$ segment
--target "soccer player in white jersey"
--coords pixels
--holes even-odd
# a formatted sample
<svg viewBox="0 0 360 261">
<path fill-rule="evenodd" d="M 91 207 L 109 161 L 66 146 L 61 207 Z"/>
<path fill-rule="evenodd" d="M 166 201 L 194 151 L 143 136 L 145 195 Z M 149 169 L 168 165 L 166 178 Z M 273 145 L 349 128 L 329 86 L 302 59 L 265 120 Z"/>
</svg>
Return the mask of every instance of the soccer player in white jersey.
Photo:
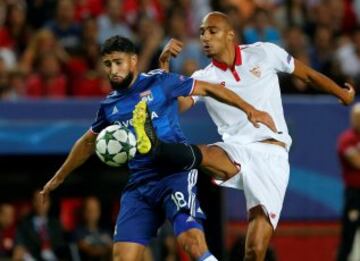
<svg viewBox="0 0 360 261">
<path fill-rule="evenodd" d="M 291 73 L 302 80 L 315 86 L 320 89 L 337 97 L 343 104 L 348 105 L 353 101 L 355 93 L 353 87 L 346 83 L 343 89 L 327 77 L 313 70 L 294 58 L 281 48 L 271 43 L 257 43 L 249 45 L 235 45 L 235 32 L 228 18 L 225 14 L 218 12 L 211 12 L 203 19 L 200 29 L 200 38 L 205 54 L 213 60 L 207 67 L 194 73 L 192 77 L 196 79 L 221 84 L 235 92 L 245 100 L 260 110 L 265 111 L 271 115 L 276 125 L 276 133 L 260 123 L 257 127 L 248 121 L 246 114 L 234 108 L 210 98 L 204 98 L 205 105 L 212 119 L 216 124 L 223 141 L 210 145 L 162 144 L 156 150 L 156 156 L 161 164 L 168 163 L 173 167 L 184 168 L 192 168 L 201 167 L 206 170 L 210 170 L 216 178 L 222 180 L 220 185 L 240 189 L 244 191 L 249 218 L 249 222 L 246 239 L 245 260 L 263 260 L 271 237 L 278 222 L 289 177 L 289 169 L 288 154 L 291 144 L 291 140 L 284 117 L 278 77 L 277 72 Z M 176 56 L 181 50 L 183 44 L 173 38 L 164 49 L 160 57 L 160 64 L 163 69 L 168 70 L 171 56 Z M 194 97 L 187 97 L 179 100 L 180 110 L 184 111 L 192 106 L 198 98 Z M 142 130 L 139 111 L 135 111 L 133 120 L 135 120 L 134 126 L 138 128 L 138 133 L 147 132 L 146 127 Z"/>
</svg>

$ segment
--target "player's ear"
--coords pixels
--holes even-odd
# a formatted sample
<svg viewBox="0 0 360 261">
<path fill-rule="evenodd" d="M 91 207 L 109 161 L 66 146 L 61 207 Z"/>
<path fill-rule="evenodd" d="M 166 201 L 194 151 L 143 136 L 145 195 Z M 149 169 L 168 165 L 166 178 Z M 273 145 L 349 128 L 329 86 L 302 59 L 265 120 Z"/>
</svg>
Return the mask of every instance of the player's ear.
<svg viewBox="0 0 360 261">
<path fill-rule="evenodd" d="M 138 56 L 135 54 L 131 55 L 130 61 L 132 66 L 132 67 L 136 67 L 137 65 L 138 60 Z"/>
<path fill-rule="evenodd" d="M 229 30 L 227 34 L 227 39 L 232 42 L 233 41 L 234 41 L 235 36 L 235 32 L 233 30 Z"/>
</svg>

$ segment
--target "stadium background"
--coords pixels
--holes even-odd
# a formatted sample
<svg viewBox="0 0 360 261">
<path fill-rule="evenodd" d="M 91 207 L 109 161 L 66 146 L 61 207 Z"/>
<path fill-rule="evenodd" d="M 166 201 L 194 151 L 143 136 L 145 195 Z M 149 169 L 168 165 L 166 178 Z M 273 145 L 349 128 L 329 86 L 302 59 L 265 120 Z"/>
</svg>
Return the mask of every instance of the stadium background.
<svg viewBox="0 0 360 261">
<path fill-rule="evenodd" d="M 185 50 L 171 65 L 171 70 L 188 75 L 207 64 L 208 60 L 202 56 L 197 36 L 199 20 L 210 10 L 221 10 L 228 13 L 237 25 L 237 32 L 242 42 L 271 41 L 284 47 L 294 56 L 342 84 L 344 80 L 353 81 L 357 87 L 360 74 L 360 58 L 355 54 L 360 47 L 360 32 L 357 25 L 360 20 L 360 1 L 354 0 L 231 1 L 183 0 L 176 1 L 162 0 L 137 1 L 133 0 L 109 1 L 92 0 L 71 1 L 67 0 L 20 1 L 2 0 L 0 7 L 0 203 L 10 203 L 15 209 L 14 228 L 31 209 L 31 196 L 34 190 L 41 187 L 61 164 L 74 141 L 86 130 L 94 118 L 98 101 L 110 90 L 98 61 L 98 46 L 109 36 L 114 33 L 124 34 L 136 42 L 140 55 L 140 69 L 146 71 L 157 67 L 157 58 L 162 48 L 169 38 L 175 37 L 185 42 Z M 285 114 L 294 143 L 290 155 L 291 175 L 280 226 L 272 242 L 272 248 L 278 260 L 335 260 L 339 239 L 343 192 L 342 182 L 336 151 L 336 139 L 340 132 L 349 126 L 349 108 L 340 106 L 334 98 L 325 96 L 288 76 L 280 75 L 284 101 Z M 106 166 L 94 157 L 70 177 L 60 189 L 53 193 L 50 214 L 60 220 L 69 243 L 73 243 L 71 234 L 78 224 L 74 213 L 86 196 L 97 196 L 102 206 L 101 225 L 111 230 L 118 206 L 118 199 L 127 177 L 125 169 L 116 170 Z M 222 260 L 230 259 L 236 239 L 245 231 L 246 211 L 241 193 L 233 190 L 222 190 L 212 185 L 208 177 L 202 174 L 200 182 L 200 197 L 209 218 L 206 227 L 210 248 Z M 182 126 L 193 143 L 210 143 L 218 140 L 216 130 L 201 104 L 182 116 Z M 151 246 L 157 260 L 165 260 L 160 257 L 163 243 L 158 241 Z M 259 30 L 266 32 L 263 36 L 259 36 Z"/>
</svg>

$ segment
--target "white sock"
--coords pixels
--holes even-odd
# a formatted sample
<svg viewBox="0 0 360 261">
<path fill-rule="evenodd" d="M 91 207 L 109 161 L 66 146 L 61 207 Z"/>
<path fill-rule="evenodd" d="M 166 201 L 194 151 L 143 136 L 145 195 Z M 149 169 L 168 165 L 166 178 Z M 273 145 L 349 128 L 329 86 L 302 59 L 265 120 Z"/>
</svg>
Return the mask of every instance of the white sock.
<svg viewBox="0 0 360 261">
<path fill-rule="evenodd" d="M 215 256 L 211 255 L 212 256 L 209 256 L 202 261 L 218 261 L 218 260 Z"/>
<path fill-rule="evenodd" d="M 216 257 L 212 255 L 209 251 L 205 252 L 198 260 L 199 261 L 218 261 L 218 259 L 216 259 Z"/>
</svg>

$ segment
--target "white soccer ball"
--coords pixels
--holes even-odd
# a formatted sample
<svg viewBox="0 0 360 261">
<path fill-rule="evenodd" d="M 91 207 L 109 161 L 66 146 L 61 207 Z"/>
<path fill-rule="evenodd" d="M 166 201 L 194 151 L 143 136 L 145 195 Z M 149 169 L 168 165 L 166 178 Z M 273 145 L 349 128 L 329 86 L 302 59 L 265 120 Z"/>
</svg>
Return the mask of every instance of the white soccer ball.
<svg viewBox="0 0 360 261">
<path fill-rule="evenodd" d="M 122 127 L 118 125 L 111 125 L 102 130 L 97 137 L 96 142 L 96 148 L 95 150 L 97 155 L 100 159 L 102 161 L 108 165 L 114 167 L 118 167 L 125 164 L 135 156 L 136 150 L 136 139 L 134 134 L 130 130 L 125 127 Z"/>
</svg>

